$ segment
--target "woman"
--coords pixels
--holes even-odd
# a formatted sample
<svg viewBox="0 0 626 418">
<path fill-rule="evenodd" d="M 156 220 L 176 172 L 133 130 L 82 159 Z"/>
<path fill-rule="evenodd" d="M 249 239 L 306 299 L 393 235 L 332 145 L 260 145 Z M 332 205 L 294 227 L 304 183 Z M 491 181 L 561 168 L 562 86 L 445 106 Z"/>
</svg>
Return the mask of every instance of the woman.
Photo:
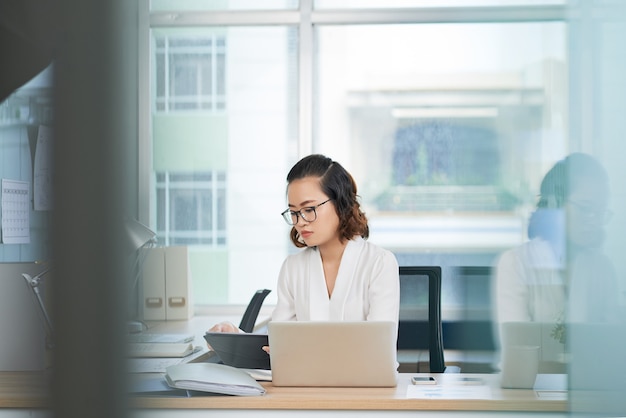
<svg viewBox="0 0 626 418">
<path fill-rule="evenodd" d="M 280 271 L 277 288 L 277 303 L 271 320 L 280 321 L 389 321 L 398 322 L 399 310 L 399 275 L 397 261 L 392 253 L 366 241 L 369 235 L 367 219 L 358 202 L 357 187 L 353 178 L 340 164 L 322 155 L 317 154 L 307 156 L 294 165 L 287 176 L 287 188 L 288 208 L 282 214 L 288 224 L 292 226 L 290 237 L 295 246 L 303 250 L 286 258 Z M 213 327 L 210 331 L 239 332 L 233 324 L 223 322 Z"/>
<path fill-rule="evenodd" d="M 604 228 L 610 217 L 609 204 L 609 180 L 603 166 L 589 154 L 574 153 L 555 164 L 542 180 L 537 210 L 533 213 L 529 222 L 528 234 L 531 241 L 505 252 L 498 259 L 494 292 L 496 320 L 500 324 L 507 322 L 549 322 L 558 323 L 564 320 L 605 322 L 616 318 L 617 290 L 612 263 L 601 251 L 605 233 Z M 569 312 L 565 311 L 567 304 L 572 308 Z"/>
</svg>

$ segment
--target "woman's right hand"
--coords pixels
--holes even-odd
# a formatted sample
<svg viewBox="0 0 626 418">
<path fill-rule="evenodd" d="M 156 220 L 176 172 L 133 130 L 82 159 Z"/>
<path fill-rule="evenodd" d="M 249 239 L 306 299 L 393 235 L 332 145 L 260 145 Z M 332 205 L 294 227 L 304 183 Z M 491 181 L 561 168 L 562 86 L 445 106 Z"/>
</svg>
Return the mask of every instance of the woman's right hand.
<svg viewBox="0 0 626 418">
<path fill-rule="evenodd" d="M 231 323 L 227 321 L 216 324 L 210 328 L 208 332 L 215 332 L 234 333 L 238 333 L 243 332 L 238 327 Z M 212 347 L 207 342 L 207 345 L 208 349 L 212 350 Z"/>
<path fill-rule="evenodd" d="M 220 322 L 209 329 L 209 332 L 219 332 L 238 333 L 242 332 L 238 327 L 233 324 L 229 322 Z"/>
</svg>

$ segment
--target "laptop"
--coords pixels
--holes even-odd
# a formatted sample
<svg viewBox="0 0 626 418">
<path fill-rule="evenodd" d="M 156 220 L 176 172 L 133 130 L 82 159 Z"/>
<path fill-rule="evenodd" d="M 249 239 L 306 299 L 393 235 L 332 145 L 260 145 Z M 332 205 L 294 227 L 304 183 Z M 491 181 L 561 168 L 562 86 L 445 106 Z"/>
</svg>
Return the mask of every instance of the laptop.
<svg viewBox="0 0 626 418">
<path fill-rule="evenodd" d="M 268 336 L 273 386 L 325 387 L 393 387 L 397 385 L 397 354 L 396 346 L 397 324 L 390 321 L 328 322 L 314 322 L 299 321 L 279 322 L 271 321 L 268 325 Z"/>
</svg>

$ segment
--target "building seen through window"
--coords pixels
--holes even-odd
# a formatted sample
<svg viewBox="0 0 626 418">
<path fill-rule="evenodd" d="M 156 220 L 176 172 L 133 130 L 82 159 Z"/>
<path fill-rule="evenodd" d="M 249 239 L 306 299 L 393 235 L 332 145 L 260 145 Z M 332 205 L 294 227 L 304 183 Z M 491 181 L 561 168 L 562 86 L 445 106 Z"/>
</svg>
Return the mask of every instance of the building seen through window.
<svg viewBox="0 0 626 418">
<path fill-rule="evenodd" d="M 155 37 L 155 70 L 156 96 L 155 103 L 157 111 L 167 112 L 172 111 L 197 110 L 224 110 L 226 105 L 225 83 L 226 42 L 225 37 L 216 35 L 187 37 L 174 35 Z"/>
<path fill-rule="evenodd" d="M 206 245 L 216 247 L 225 246 L 227 242 L 226 219 L 226 175 L 222 172 L 209 172 L 177 173 L 163 172 L 156 175 L 157 202 L 156 206 L 157 220 L 157 237 L 161 245 Z"/>
</svg>

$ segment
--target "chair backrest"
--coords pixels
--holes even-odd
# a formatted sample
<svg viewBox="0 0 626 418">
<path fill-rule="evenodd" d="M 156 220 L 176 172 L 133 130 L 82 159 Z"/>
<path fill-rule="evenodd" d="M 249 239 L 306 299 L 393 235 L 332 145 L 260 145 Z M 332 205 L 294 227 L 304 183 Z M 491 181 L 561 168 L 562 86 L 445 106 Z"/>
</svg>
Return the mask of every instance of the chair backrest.
<svg viewBox="0 0 626 418">
<path fill-rule="evenodd" d="M 264 300 L 271 290 L 265 289 L 259 289 L 254 294 L 245 311 L 240 323 L 239 328 L 245 332 L 249 333 L 253 331 L 259 312 Z"/>
<path fill-rule="evenodd" d="M 429 360 L 430 372 L 439 373 L 445 370 L 441 312 L 441 266 L 399 266 L 401 300 L 400 305 L 400 314 L 398 344 L 398 349 L 407 348 L 411 349 L 424 347 L 423 341 L 417 341 L 421 338 L 416 330 L 416 325 L 427 323 L 428 335 L 427 347 L 429 351 Z M 427 309 L 427 319 L 419 316 L 420 307 L 422 312 Z"/>
</svg>

